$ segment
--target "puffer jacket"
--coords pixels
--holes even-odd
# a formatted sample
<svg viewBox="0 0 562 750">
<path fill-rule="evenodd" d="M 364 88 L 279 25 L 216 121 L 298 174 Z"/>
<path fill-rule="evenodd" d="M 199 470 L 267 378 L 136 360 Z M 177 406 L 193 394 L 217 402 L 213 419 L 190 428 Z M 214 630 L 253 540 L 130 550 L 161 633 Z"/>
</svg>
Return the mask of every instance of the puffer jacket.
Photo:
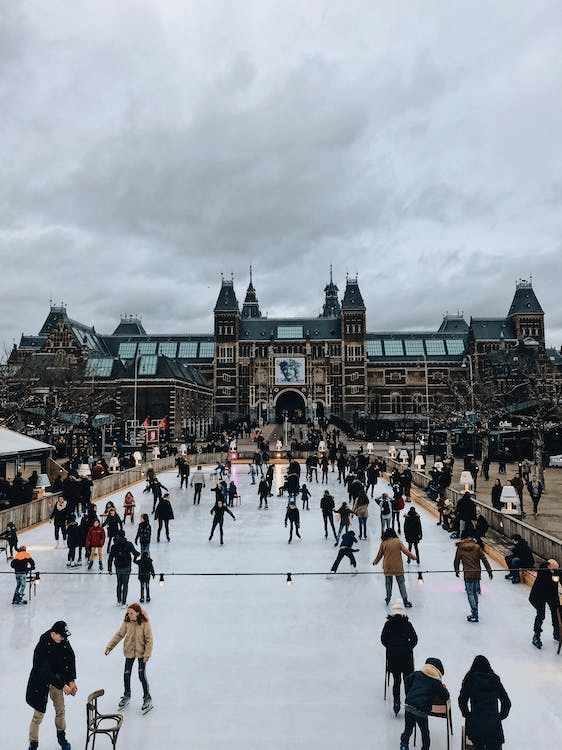
<svg viewBox="0 0 562 750">
<path fill-rule="evenodd" d="M 153 638 L 150 622 L 146 614 L 143 609 L 143 615 L 145 619 L 141 623 L 125 620 L 106 647 L 106 651 L 110 651 L 124 638 L 123 651 L 125 658 L 143 658 L 146 662 L 152 656 Z"/>
<path fill-rule="evenodd" d="M 436 700 L 446 702 L 449 698 L 449 692 L 442 682 L 442 673 L 432 664 L 426 662 L 421 669 L 407 676 L 404 681 L 406 694 L 405 699 L 405 709 L 418 716 L 427 716 L 431 710 L 433 704 Z"/>
<path fill-rule="evenodd" d="M 467 538 L 456 543 L 457 548 L 454 563 L 455 574 L 459 573 L 461 559 L 463 564 L 464 581 L 481 581 L 481 561 L 490 575 L 492 574 L 491 567 L 486 557 L 479 544 L 473 538 Z"/>
</svg>

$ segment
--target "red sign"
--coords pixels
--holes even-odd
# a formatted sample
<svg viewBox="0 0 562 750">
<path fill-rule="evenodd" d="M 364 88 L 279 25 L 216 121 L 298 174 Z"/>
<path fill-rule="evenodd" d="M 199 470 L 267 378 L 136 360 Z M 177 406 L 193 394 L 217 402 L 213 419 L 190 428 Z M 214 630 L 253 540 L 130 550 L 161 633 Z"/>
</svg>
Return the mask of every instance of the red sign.
<svg viewBox="0 0 562 750">
<path fill-rule="evenodd" d="M 158 444 L 159 440 L 159 428 L 149 428 L 146 430 L 147 438 L 147 444 L 149 445 Z"/>
</svg>

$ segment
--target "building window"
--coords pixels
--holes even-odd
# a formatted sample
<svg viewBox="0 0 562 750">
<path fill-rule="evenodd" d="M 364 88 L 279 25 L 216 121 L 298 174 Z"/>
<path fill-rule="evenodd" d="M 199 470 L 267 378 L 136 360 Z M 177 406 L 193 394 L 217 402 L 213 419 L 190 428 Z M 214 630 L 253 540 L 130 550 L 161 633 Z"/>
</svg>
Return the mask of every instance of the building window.
<svg viewBox="0 0 562 750">
<path fill-rule="evenodd" d="M 233 362 L 234 358 L 234 347 L 230 346 L 218 346 L 218 362 Z"/>
<path fill-rule="evenodd" d="M 391 414 L 398 414 L 402 413 L 402 398 L 400 394 L 394 393 L 390 395 L 391 407 Z"/>
</svg>

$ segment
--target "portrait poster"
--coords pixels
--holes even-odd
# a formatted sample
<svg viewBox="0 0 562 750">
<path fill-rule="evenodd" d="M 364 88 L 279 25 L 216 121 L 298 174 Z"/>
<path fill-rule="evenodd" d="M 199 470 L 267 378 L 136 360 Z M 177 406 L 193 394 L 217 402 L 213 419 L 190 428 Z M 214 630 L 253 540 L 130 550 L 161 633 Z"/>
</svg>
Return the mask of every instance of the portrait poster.
<svg viewBox="0 0 562 750">
<path fill-rule="evenodd" d="M 294 357 L 289 356 L 285 357 L 280 357 L 275 359 L 275 385 L 286 385 L 288 384 L 301 385 L 305 384 L 305 357 Z"/>
</svg>

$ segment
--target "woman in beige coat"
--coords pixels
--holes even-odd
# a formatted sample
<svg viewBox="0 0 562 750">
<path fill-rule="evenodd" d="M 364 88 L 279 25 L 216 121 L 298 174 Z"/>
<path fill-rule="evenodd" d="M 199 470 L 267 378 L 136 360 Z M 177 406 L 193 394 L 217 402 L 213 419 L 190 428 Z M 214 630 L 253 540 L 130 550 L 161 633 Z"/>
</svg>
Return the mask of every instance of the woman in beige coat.
<svg viewBox="0 0 562 750">
<path fill-rule="evenodd" d="M 383 532 L 380 546 L 372 565 L 377 565 L 382 557 L 383 563 L 383 569 L 385 577 L 386 593 L 385 603 L 388 605 L 392 596 L 393 577 L 396 577 L 398 585 L 403 601 L 405 607 L 410 607 L 413 605 L 408 601 L 404 578 L 404 571 L 402 553 L 413 560 L 416 560 L 416 556 L 409 551 L 402 543 L 393 528 L 388 528 Z"/>
<path fill-rule="evenodd" d="M 120 709 L 129 703 L 131 694 L 131 675 L 134 662 L 138 658 L 138 670 L 139 678 L 143 688 L 143 700 L 142 709 L 144 713 L 152 708 L 152 702 L 145 671 L 146 663 L 152 654 L 153 638 L 149 619 L 147 613 L 136 603 L 129 605 L 122 625 L 107 645 L 105 652 L 106 656 L 124 638 L 123 649 L 125 658 L 124 677 L 124 694 L 119 703 Z"/>
</svg>

